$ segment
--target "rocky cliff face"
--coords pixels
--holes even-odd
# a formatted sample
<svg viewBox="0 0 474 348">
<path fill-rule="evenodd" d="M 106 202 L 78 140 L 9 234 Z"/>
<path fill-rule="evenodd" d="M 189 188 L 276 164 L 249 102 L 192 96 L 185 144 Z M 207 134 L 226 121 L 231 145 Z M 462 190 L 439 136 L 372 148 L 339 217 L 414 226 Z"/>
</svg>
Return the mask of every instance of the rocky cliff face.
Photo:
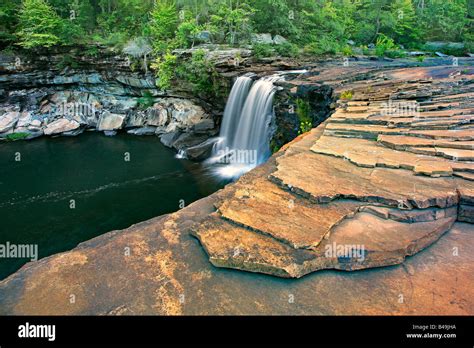
<svg viewBox="0 0 474 348">
<path fill-rule="evenodd" d="M 44 57 L 32 57 L 9 55 L 0 55 L 0 139 L 7 140 L 30 139 L 44 135 L 51 136 L 74 136 L 86 130 L 101 131 L 113 136 L 117 131 L 122 130 L 138 135 L 159 135 L 164 144 L 179 150 L 198 144 L 217 133 L 211 105 L 186 95 L 165 94 L 157 88 L 154 76 L 132 72 L 126 60 L 120 57 L 104 55 L 99 59 L 88 58 L 81 55 L 74 56 L 73 64 L 69 61 L 67 67 L 63 67 L 65 57 L 71 57 L 60 51 L 55 55 Z"/>
<path fill-rule="evenodd" d="M 302 84 L 295 81 L 288 80 L 284 82 L 277 83 L 281 88 L 277 91 L 274 102 L 275 108 L 275 131 L 271 143 L 271 148 L 275 151 L 291 141 L 306 130 L 305 127 L 310 128 L 316 127 L 328 118 L 334 108 L 332 87 L 322 84 L 309 82 Z"/>
</svg>

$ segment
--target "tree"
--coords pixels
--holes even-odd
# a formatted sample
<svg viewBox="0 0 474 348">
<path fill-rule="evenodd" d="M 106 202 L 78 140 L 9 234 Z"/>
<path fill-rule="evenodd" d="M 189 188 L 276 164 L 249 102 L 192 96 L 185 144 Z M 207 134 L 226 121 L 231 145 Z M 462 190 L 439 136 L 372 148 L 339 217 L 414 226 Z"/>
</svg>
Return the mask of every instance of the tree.
<svg viewBox="0 0 474 348">
<path fill-rule="evenodd" d="M 153 50 L 149 44 L 147 38 L 139 37 L 128 42 L 123 50 L 124 53 L 132 56 L 135 58 L 143 58 L 144 62 L 143 63 L 146 75 L 148 72 L 148 68 L 147 57 Z"/>
<path fill-rule="evenodd" d="M 230 3 L 222 2 L 219 5 L 215 13 L 211 17 L 212 26 L 218 30 L 224 30 L 224 36 L 228 37 L 228 40 L 231 45 L 235 44 L 238 36 L 241 38 L 249 37 L 251 30 L 251 17 L 255 11 L 249 4 L 237 2 L 234 7 L 231 0 Z"/>
<path fill-rule="evenodd" d="M 398 43 L 408 46 L 415 46 L 420 43 L 421 33 L 418 24 L 418 20 L 412 0 L 395 0 L 392 6 L 391 14 L 393 21 L 391 26 L 383 30 L 386 34 L 393 38 Z"/>
<path fill-rule="evenodd" d="M 175 3 L 164 0 L 157 0 L 152 12 L 149 26 L 151 35 L 153 39 L 153 45 L 156 51 L 160 53 L 166 52 L 168 44 L 174 37 L 178 26 L 178 15 Z"/>
<path fill-rule="evenodd" d="M 11 0 L 9 1 L 5 1 L 0 4 L 0 44 L 8 44 L 16 39 L 14 34 L 14 28 L 17 23 L 17 19 L 15 14 L 18 10 L 20 6 L 20 0 Z"/>
<path fill-rule="evenodd" d="M 19 45 L 28 49 L 40 47 L 50 47 L 61 43 L 61 37 L 62 20 L 50 5 L 44 0 L 23 0 L 19 15 L 19 29 L 17 33 L 19 40 Z"/>
</svg>

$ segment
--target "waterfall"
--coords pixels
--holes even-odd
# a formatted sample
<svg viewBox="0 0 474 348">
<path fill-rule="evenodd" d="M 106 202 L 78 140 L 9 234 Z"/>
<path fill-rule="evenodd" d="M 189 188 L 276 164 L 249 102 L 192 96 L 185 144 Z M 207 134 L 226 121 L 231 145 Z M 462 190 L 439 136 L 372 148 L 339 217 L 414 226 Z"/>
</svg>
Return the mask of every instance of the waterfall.
<svg viewBox="0 0 474 348">
<path fill-rule="evenodd" d="M 219 150 L 223 150 L 227 147 L 230 147 L 235 137 L 235 131 L 238 126 L 243 106 L 248 94 L 253 81 L 249 76 L 243 75 L 245 76 L 238 77 L 233 86 L 226 105 L 222 122 L 219 141 L 214 148 L 215 155 Z"/>
<path fill-rule="evenodd" d="M 242 76 L 237 79 L 231 91 L 225 110 L 219 138 L 213 149 L 213 155 L 210 162 L 226 164 L 218 169 L 220 175 L 230 177 L 236 177 L 262 163 L 270 157 L 271 153 L 269 146 L 270 136 L 270 125 L 273 114 L 273 98 L 276 90 L 273 83 L 281 78 L 281 74 L 264 77 L 252 84 L 252 79 L 247 76 Z"/>
</svg>

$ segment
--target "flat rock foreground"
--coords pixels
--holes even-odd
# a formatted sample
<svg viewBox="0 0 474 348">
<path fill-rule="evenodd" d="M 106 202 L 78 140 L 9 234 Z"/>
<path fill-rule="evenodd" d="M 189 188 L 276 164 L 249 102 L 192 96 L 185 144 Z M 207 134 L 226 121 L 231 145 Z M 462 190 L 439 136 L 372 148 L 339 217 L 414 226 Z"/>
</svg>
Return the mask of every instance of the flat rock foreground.
<svg viewBox="0 0 474 348">
<path fill-rule="evenodd" d="M 107 314 L 111 315 L 162 314 L 314 314 L 319 315 L 374 314 L 474 314 L 474 98 L 474 68 L 470 66 L 439 66 L 422 68 L 358 69 L 342 67 L 311 71 L 304 83 L 330 84 L 340 96 L 334 114 L 324 123 L 281 149 L 265 164 L 248 173 L 226 188 L 175 213 L 150 220 L 121 231 L 114 231 L 84 243 L 73 250 L 30 263 L 0 283 L 0 314 Z M 301 82 L 297 79 L 289 82 L 297 89 Z"/>
</svg>

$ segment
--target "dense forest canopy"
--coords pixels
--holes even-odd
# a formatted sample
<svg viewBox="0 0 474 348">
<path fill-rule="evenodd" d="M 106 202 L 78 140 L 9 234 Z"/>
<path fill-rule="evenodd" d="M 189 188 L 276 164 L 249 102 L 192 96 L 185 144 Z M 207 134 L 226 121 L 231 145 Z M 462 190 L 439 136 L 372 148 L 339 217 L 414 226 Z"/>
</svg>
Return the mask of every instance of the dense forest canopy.
<svg viewBox="0 0 474 348">
<path fill-rule="evenodd" d="M 146 37 L 152 42 L 155 49 L 162 51 L 169 47 L 184 47 L 193 45 L 193 36 L 202 31 L 209 31 L 215 39 L 233 45 L 243 44 L 254 33 L 267 33 L 284 36 L 293 44 L 320 52 L 337 50 L 349 39 L 361 45 L 375 43 L 380 34 L 392 39 L 397 44 L 416 47 L 429 40 L 473 42 L 474 38 L 472 23 L 474 1 L 465 0 L 175 0 L 3 0 L 0 6 L 0 39 L 3 46 L 14 43 L 27 48 L 42 46 L 99 43 L 110 45 L 123 45 L 129 40 L 136 37 Z"/>
<path fill-rule="evenodd" d="M 148 66 L 157 71 L 164 89 L 176 73 L 191 76 L 207 69 L 206 62 L 202 54 L 197 52 L 190 67 L 177 69 L 174 50 L 193 47 L 201 42 L 246 47 L 251 43 L 256 57 L 275 55 L 294 57 L 299 55 L 352 54 L 355 47 L 361 50 L 373 49 L 378 56 L 400 57 L 402 49 L 426 49 L 425 43 L 429 41 L 461 42 L 462 54 L 473 50 L 474 34 L 474 0 L 175 0 L 2 0 L 0 7 L 0 47 L 8 50 L 19 49 L 36 51 L 65 46 L 86 47 L 85 53 L 97 54 L 97 47 L 105 47 L 127 54 L 142 65 L 144 71 L 148 71 Z M 256 34 L 260 34 L 266 40 L 255 40 Z M 280 44 L 274 46 L 276 36 L 281 40 Z M 206 80 L 210 77 L 205 73 L 202 80 Z M 187 74 L 186 68 L 195 69 Z"/>
</svg>

